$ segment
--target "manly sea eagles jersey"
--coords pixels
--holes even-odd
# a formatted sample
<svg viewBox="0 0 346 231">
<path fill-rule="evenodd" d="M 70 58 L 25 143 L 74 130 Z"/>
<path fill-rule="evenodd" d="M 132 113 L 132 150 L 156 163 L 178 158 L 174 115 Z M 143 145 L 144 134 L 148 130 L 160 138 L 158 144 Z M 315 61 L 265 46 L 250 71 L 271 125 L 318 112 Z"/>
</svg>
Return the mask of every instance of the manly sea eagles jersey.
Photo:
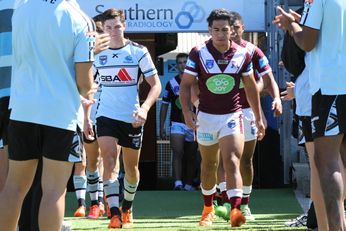
<svg viewBox="0 0 346 231">
<path fill-rule="evenodd" d="M 133 123 L 133 114 L 140 106 L 138 92 L 138 82 L 141 72 L 144 77 L 149 77 L 157 73 L 157 72 L 147 48 L 132 41 L 128 41 L 125 46 L 117 49 L 107 49 L 96 56 L 94 64 L 97 70 L 99 82 L 102 88 L 96 117 L 104 116 L 105 117 L 129 123 Z"/>
<path fill-rule="evenodd" d="M 271 66 L 270 68 L 269 62 L 267 58 L 264 54 L 261 49 L 260 49 L 256 46 L 248 41 L 242 40 L 240 46 L 246 49 L 249 53 L 251 57 L 251 61 L 253 66 L 254 72 L 254 76 L 256 81 L 260 80 L 261 77 L 271 71 L 272 71 Z M 243 109 L 244 108 L 249 108 L 250 106 L 247 100 L 244 88 L 243 82 L 241 82 L 240 87 L 240 103 Z"/>
<path fill-rule="evenodd" d="M 212 44 L 212 40 L 208 40 L 207 42 L 199 46 L 193 48 L 190 53 L 184 72 L 191 75 L 198 77 L 198 81 L 200 92 L 200 99 L 199 110 L 206 113 L 213 114 L 226 114 L 235 112 L 240 110 L 241 106 L 239 103 L 239 87 L 242 76 L 245 78 L 249 76 L 253 70 L 252 69 L 251 57 L 245 49 L 233 42 L 232 41 L 230 49 L 223 53 L 220 53 Z"/>
</svg>

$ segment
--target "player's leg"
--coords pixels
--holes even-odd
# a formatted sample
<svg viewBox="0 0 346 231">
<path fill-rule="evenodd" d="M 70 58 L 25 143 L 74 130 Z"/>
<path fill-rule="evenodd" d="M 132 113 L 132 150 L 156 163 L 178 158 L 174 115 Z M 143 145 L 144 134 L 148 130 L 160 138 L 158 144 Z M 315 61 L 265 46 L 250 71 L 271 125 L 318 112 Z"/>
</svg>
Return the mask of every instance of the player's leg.
<svg viewBox="0 0 346 231">
<path fill-rule="evenodd" d="M 333 96 L 321 95 L 320 91 L 313 96 L 312 103 L 312 122 L 315 129 L 313 133 L 315 153 L 315 162 L 319 177 L 322 190 L 327 214 L 329 229 L 332 230 L 342 230 L 345 228 L 345 224 L 343 200 L 344 193 L 343 182 L 343 178 L 342 174 L 343 170 L 340 166 L 340 150 L 346 128 L 345 122 L 346 118 L 345 108 L 346 106 L 346 96 Z M 334 118 L 329 118 L 333 112 L 337 116 Z M 333 124 L 330 124 L 330 119 L 333 119 Z"/>
<path fill-rule="evenodd" d="M 183 126 L 183 124 L 173 122 L 171 128 L 170 140 L 170 144 L 173 154 L 173 172 L 175 180 L 174 190 L 183 190 L 184 185 L 183 187 L 182 173 L 184 150 L 185 134 Z"/>
<path fill-rule="evenodd" d="M 85 153 L 84 151 L 82 157 L 82 162 L 76 163 L 75 162 L 75 166 L 73 178 L 73 182 L 78 203 L 78 209 L 75 211 L 74 216 L 77 217 L 85 217 L 86 203 L 85 205 L 86 193 L 87 181 L 85 173 L 86 164 L 86 160 Z"/>
<path fill-rule="evenodd" d="M 305 140 L 305 146 L 307 153 L 309 157 L 310 167 L 310 179 L 311 179 L 310 183 L 311 187 L 310 191 L 312 200 L 314 204 L 314 210 L 316 215 L 318 226 L 320 230 L 328 230 L 328 222 L 324 202 L 322 190 L 320 184 L 319 176 L 316 167 L 315 160 L 314 147 L 312 135 L 311 121 L 311 117 L 300 117 L 302 124 L 302 129 Z"/>
<path fill-rule="evenodd" d="M 39 225 L 41 231 L 59 230 L 63 221 L 65 208 L 65 200 L 66 186 L 72 170 L 73 164 L 65 161 L 60 161 L 49 159 L 44 157 L 43 160 L 42 183 L 42 196 L 40 208 L 39 213 Z"/>
<path fill-rule="evenodd" d="M 219 163 L 219 152 L 218 135 L 220 120 L 219 116 L 212 115 L 207 113 L 199 112 L 197 120 L 198 120 L 199 126 L 197 129 L 197 139 L 199 146 L 201 157 L 201 189 L 203 196 L 204 206 L 201 219 L 199 223 L 202 226 L 211 226 L 214 219 L 214 214 L 213 197 L 216 192 L 217 172 L 217 167 Z"/>
<path fill-rule="evenodd" d="M 185 125 L 185 136 L 184 151 L 184 155 L 183 160 L 185 168 L 185 181 L 184 190 L 188 191 L 192 191 L 195 190 L 193 186 L 192 187 L 193 183 L 194 176 L 196 169 L 195 163 L 197 148 L 197 144 L 194 140 L 194 134 L 193 130 L 189 128 Z"/>
<path fill-rule="evenodd" d="M 250 197 L 252 190 L 252 184 L 254 175 L 253 164 L 253 155 L 255 150 L 256 144 L 256 139 L 254 140 L 248 141 L 244 143 L 244 150 L 242 156 L 241 155 L 240 169 L 243 182 L 243 194 L 241 204 L 241 209 L 243 213 L 247 220 L 254 220 L 254 218 L 249 207 Z"/>
<path fill-rule="evenodd" d="M 255 117 L 251 108 L 243 109 L 243 116 L 244 130 L 245 140 L 244 149 L 241 157 L 240 168 L 241 173 L 243 182 L 243 194 L 242 198 L 241 209 L 243 213 L 247 220 L 254 220 L 254 218 L 249 207 L 250 197 L 252 190 L 252 184 L 254 175 L 253 164 L 253 155 L 255 150 L 257 137 L 256 136 L 257 130 L 255 122 Z"/>
<path fill-rule="evenodd" d="M 90 197 L 91 201 L 90 210 L 89 208 L 88 218 L 95 219 L 99 218 L 100 213 L 98 193 L 99 186 L 99 182 L 100 174 L 98 168 L 99 155 L 100 155 L 98 143 L 95 139 L 91 142 L 86 140 L 85 144 L 84 145 L 87 156 L 87 166 L 86 173 L 88 185 L 88 190 Z"/>
<path fill-rule="evenodd" d="M 40 125 L 40 133 L 43 138 L 42 143 L 43 163 L 41 185 L 42 183 L 42 196 L 39 213 L 39 225 L 41 231 L 55 230 L 59 230 L 63 221 L 65 209 L 65 202 L 66 186 L 71 174 L 73 166 L 73 162 L 80 162 L 82 158 L 82 142 L 80 130 L 74 132 L 72 131 Z"/>
<path fill-rule="evenodd" d="M 8 172 L 8 154 L 7 145 L 5 146 L 2 145 L 2 139 L 1 141 L 1 145 L 2 147 L 0 149 L 0 192 L 1 192 L 6 180 Z"/>
<path fill-rule="evenodd" d="M 140 149 L 136 149 L 128 148 L 123 147 L 123 158 L 125 174 L 124 181 L 124 198 L 122 204 L 122 220 L 124 228 L 128 228 L 132 227 L 133 223 L 132 212 L 132 206 L 138 186 L 140 178 L 140 174 L 138 166 L 139 162 L 140 153 Z"/>
<path fill-rule="evenodd" d="M 226 179 L 227 189 L 227 195 L 231 205 L 231 209 L 230 220 L 232 227 L 241 226 L 245 221 L 245 217 L 241 214 L 240 208 L 242 197 L 243 190 L 242 189 L 243 185 L 240 170 L 240 161 L 244 146 L 244 138 L 243 129 L 242 112 L 237 112 L 224 115 L 220 118 L 223 122 L 219 134 L 219 140 L 220 152 L 222 156 Z"/>
<path fill-rule="evenodd" d="M 40 137 L 34 136 L 36 127 L 34 125 L 27 123 L 15 121 L 10 121 L 8 129 L 9 153 L 9 166 L 8 175 L 3 189 L 0 194 L 0 223 L 3 229 L 12 231 L 16 229 L 20 211 L 24 198 L 28 191 L 33 181 L 37 166 L 39 153 L 38 147 L 35 145 L 37 140 Z"/>
<path fill-rule="evenodd" d="M 225 171 L 227 187 L 227 195 L 231 205 L 231 211 L 230 218 L 232 226 L 240 226 L 245 223 L 245 219 L 242 214 L 240 210 L 240 206 L 241 204 L 243 191 L 242 177 L 240 173 L 240 160 L 243 149 L 244 144 L 243 139 L 244 139 L 242 134 L 236 134 L 232 135 L 225 136 L 220 139 L 220 152 L 222 156 L 223 160 L 223 164 Z"/>
</svg>

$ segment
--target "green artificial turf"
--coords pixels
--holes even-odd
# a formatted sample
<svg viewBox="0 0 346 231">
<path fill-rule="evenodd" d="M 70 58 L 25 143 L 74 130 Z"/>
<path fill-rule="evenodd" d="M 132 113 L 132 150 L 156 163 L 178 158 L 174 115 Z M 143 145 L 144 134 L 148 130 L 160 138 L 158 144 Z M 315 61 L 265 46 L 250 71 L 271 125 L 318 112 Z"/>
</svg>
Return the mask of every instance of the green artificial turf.
<svg viewBox="0 0 346 231">
<path fill-rule="evenodd" d="M 203 200 L 200 192 L 168 191 L 138 191 L 134 204 L 134 228 L 130 230 L 204 230 L 227 230 L 232 229 L 228 223 L 220 218 L 216 219 L 212 227 L 205 228 L 198 225 L 203 206 Z M 236 230 L 252 230 L 256 231 L 279 230 L 306 230 L 306 227 L 298 228 L 292 228 L 284 226 L 284 222 L 299 215 L 302 211 L 295 197 L 293 190 L 289 188 L 281 189 L 259 189 L 253 191 L 250 206 L 253 213 L 256 219 L 254 222 L 248 222 Z M 65 220 L 71 221 L 73 230 L 79 231 L 104 230 L 110 230 L 107 228 L 109 220 L 105 217 L 97 220 L 91 220 L 84 218 L 74 218 L 73 213 L 76 208 L 77 204 L 74 193 L 68 193 L 66 199 L 66 207 Z"/>
</svg>

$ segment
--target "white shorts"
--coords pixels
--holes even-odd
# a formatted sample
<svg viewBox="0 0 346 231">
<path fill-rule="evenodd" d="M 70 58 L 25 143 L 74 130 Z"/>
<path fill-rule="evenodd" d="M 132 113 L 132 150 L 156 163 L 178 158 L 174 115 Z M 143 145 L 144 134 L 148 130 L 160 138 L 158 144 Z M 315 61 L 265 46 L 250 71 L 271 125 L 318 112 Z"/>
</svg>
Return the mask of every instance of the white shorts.
<svg viewBox="0 0 346 231">
<path fill-rule="evenodd" d="M 254 113 L 253 112 L 251 108 L 244 108 L 246 109 L 242 109 L 243 113 L 243 117 L 244 129 L 245 142 L 255 140 L 257 139 L 257 130 Z"/>
<path fill-rule="evenodd" d="M 171 134 L 177 134 L 184 135 L 185 137 L 185 141 L 188 142 L 193 142 L 194 140 L 194 133 L 193 129 L 189 128 L 186 124 L 178 122 L 172 122 L 171 129 Z"/>
<path fill-rule="evenodd" d="M 197 142 L 202 145 L 209 146 L 218 143 L 221 138 L 229 135 L 242 134 L 244 133 L 243 128 L 243 123 L 242 119 L 243 115 L 241 111 L 233 113 L 218 115 L 205 113 L 200 111 L 197 116 L 197 122 L 198 126 L 197 131 Z"/>
</svg>

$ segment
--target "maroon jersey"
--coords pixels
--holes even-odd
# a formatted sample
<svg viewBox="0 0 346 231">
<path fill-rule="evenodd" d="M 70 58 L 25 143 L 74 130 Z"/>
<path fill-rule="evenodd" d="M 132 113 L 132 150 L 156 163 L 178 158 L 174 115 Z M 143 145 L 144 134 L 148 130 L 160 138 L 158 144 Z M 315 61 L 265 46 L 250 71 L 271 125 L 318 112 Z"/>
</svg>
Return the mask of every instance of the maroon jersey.
<svg viewBox="0 0 346 231">
<path fill-rule="evenodd" d="M 212 41 L 208 39 L 205 43 L 193 48 L 190 53 L 186 64 L 185 73 L 198 77 L 198 81 L 200 92 L 199 98 L 200 98 L 199 110 L 206 113 L 213 114 L 226 114 L 235 112 L 241 109 L 241 105 L 239 103 L 239 87 L 242 76 L 248 76 L 252 71 L 252 67 L 251 58 L 248 52 L 243 48 L 232 42 L 230 49 L 223 53 L 221 53 L 212 45 Z"/>
<path fill-rule="evenodd" d="M 264 54 L 261 49 L 260 49 L 256 46 L 248 41 L 242 40 L 240 46 L 246 49 L 249 53 L 251 57 L 251 61 L 253 65 L 254 74 L 255 78 L 256 81 L 260 80 L 261 77 L 271 71 L 271 66 L 270 68 L 269 62 L 267 58 Z M 240 103 L 242 108 L 249 108 L 250 106 L 247 100 L 243 84 L 241 81 L 240 88 Z"/>
</svg>

